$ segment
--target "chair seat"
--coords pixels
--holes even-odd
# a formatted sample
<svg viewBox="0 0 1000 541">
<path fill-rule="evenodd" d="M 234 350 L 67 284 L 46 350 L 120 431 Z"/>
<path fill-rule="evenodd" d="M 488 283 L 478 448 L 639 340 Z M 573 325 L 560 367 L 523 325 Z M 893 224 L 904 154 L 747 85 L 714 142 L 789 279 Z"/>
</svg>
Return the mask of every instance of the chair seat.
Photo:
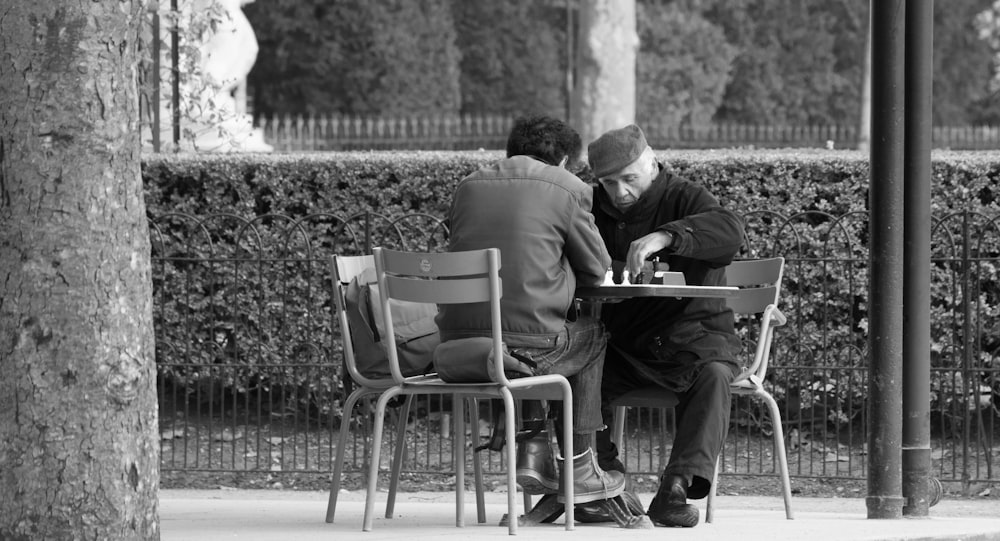
<svg viewBox="0 0 1000 541">
<path fill-rule="evenodd" d="M 425 393 L 430 394 L 445 393 L 453 393 L 457 385 L 462 385 L 462 395 L 479 398 L 497 398 L 502 397 L 502 389 L 507 388 L 517 399 L 550 400 L 558 400 L 563 385 L 564 377 L 556 375 L 546 376 L 533 376 L 529 378 L 517 378 L 509 380 L 507 385 L 491 382 L 458 384 L 451 382 L 446 382 L 433 374 L 409 377 L 404 380 L 401 386 L 404 393 Z"/>
</svg>

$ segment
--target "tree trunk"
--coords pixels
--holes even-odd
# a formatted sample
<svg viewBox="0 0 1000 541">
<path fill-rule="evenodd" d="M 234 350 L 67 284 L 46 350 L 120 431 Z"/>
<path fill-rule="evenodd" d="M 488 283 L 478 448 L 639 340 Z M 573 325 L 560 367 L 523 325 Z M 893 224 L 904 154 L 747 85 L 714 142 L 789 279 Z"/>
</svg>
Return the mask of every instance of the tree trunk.
<svg viewBox="0 0 1000 541">
<path fill-rule="evenodd" d="M 871 29 L 869 24 L 868 29 L 865 33 L 865 54 L 863 64 L 862 79 L 862 86 L 860 104 L 860 114 L 858 127 L 857 150 L 866 153 L 870 151 L 871 107 Z"/>
<path fill-rule="evenodd" d="M 158 539 L 158 438 L 151 300 L 150 248 L 140 173 L 137 83 L 137 45 L 144 1 L 4 0 L 0 17 L 0 351 L 0 539 Z"/>
<path fill-rule="evenodd" d="M 579 26 L 576 86 L 572 101 L 572 113 L 570 122 L 579 131 L 585 146 L 609 129 L 619 128 L 634 122 L 636 110 L 636 67 L 639 42 L 637 28 L 635 0 L 580 0 Z"/>
</svg>

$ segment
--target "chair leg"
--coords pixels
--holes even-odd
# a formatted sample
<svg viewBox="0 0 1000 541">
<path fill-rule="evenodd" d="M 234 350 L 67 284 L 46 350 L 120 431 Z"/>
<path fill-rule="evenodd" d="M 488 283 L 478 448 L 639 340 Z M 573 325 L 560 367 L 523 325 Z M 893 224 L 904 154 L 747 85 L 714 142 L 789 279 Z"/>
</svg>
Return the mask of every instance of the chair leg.
<svg viewBox="0 0 1000 541">
<path fill-rule="evenodd" d="M 706 510 L 706 523 L 711 523 L 714 519 L 714 500 L 716 495 L 719 472 L 721 461 L 721 452 L 716 462 L 710 489 L 707 499 Z"/>
<path fill-rule="evenodd" d="M 564 513 L 566 518 L 565 529 L 569 531 L 575 529 L 574 501 L 575 497 L 574 457 L 576 452 L 573 443 L 573 416 L 572 391 L 568 381 L 562 381 L 563 413 L 563 447 L 565 452 L 564 461 L 563 483 L 564 487 L 565 507 Z M 596 448 L 591 451 L 596 453 Z"/>
<path fill-rule="evenodd" d="M 775 452 L 778 458 L 782 484 L 782 490 L 785 504 L 786 518 L 790 520 L 794 518 L 791 506 L 791 494 L 790 479 L 784 442 L 784 436 L 779 407 L 771 394 L 762 390 L 758 390 L 756 394 L 762 398 L 768 406 L 774 428 L 773 433 Z"/>
<path fill-rule="evenodd" d="M 508 535 L 517 535 L 518 516 L 516 512 L 516 473 L 515 408 L 513 397 L 509 390 L 501 387 L 504 411 L 505 435 L 506 440 L 504 452 L 506 453 L 507 473 Z"/>
<path fill-rule="evenodd" d="M 465 426 L 464 403 L 465 397 L 461 395 L 454 395 L 453 400 L 454 434 L 454 442 L 453 459 L 455 463 L 456 493 L 456 527 L 464 527 L 464 502 L 465 480 L 464 476 L 465 462 Z"/>
<path fill-rule="evenodd" d="M 406 431 L 407 423 L 415 395 L 409 394 L 406 399 L 399 413 L 396 442 L 396 447 L 394 455 L 390 479 L 390 483 L 385 514 L 385 518 L 389 519 L 393 518 L 395 501 L 398 488 L 398 483 L 402 464 L 405 458 L 406 444 Z"/>
<path fill-rule="evenodd" d="M 333 523 L 336 510 L 337 501 L 341 484 L 343 471 L 343 467 L 347 437 L 349 432 L 350 417 L 358 401 L 363 395 L 368 394 L 366 389 L 362 388 L 358 388 L 349 395 L 342 411 L 341 425 L 340 427 L 330 491 L 327 510 L 325 519 L 327 523 Z"/>
<path fill-rule="evenodd" d="M 477 518 L 478 524 L 484 524 L 486 520 L 483 475 L 482 463 L 481 465 L 479 454 L 473 450 L 472 456 L 474 471 L 474 476 L 476 495 Z M 472 423 L 471 432 L 474 436 L 472 446 L 474 450 L 481 438 L 479 422 L 479 400 L 473 397 L 469 399 L 470 403 L 470 422 Z"/>
<path fill-rule="evenodd" d="M 371 462 L 369 466 L 369 470 L 363 526 L 363 531 L 371 531 L 373 527 L 374 498 L 377 491 L 377 481 L 379 469 L 380 454 L 384 424 L 384 418 L 388 401 L 400 393 L 401 389 L 394 387 L 383 392 L 377 401 L 373 431 L 373 444 L 371 454 Z"/>
<path fill-rule="evenodd" d="M 612 440 L 619 452 L 621 454 L 626 412 L 626 406 L 616 406 L 614 410 Z"/>
</svg>

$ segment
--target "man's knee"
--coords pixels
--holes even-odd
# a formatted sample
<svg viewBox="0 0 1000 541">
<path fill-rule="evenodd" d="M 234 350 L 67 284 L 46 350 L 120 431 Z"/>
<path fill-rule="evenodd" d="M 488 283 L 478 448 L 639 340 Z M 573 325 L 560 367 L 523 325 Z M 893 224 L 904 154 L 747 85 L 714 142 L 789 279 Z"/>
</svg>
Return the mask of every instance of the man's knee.
<svg viewBox="0 0 1000 541">
<path fill-rule="evenodd" d="M 713 388 L 728 391 L 729 387 L 735 378 L 732 367 L 728 363 L 720 362 L 709 362 L 703 367 L 698 376 L 698 384 L 703 387 Z"/>
</svg>

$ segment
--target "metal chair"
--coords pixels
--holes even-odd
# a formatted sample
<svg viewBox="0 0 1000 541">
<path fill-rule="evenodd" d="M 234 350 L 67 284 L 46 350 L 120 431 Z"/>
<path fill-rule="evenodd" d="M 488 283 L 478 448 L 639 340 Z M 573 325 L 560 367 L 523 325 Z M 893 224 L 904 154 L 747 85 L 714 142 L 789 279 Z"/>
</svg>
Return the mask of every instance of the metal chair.
<svg viewBox="0 0 1000 541">
<path fill-rule="evenodd" d="M 456 526 L 464 527 L 464 467 L 466 454 L 463 406 L 463 397 L 490 398 L 501 399 L 504 406 L 508 497 L 508 529 L 511 536 L 517 532 L 515 461 L 515 399 L 563 400 L 564 457 L 572 457 L 572 392 L 568 380 L 560 375 L 531 376 L 509 379 L 504 372 L 504 345 L 502 341 L 500 302 L 501 295 L 500 252 L 495 248 L 462 252 L 438 253 L 405 252 L 375 247 L 374 253 L 387 336 L 390 365 L 395 385 L 381 394 L 376 406 L 373 454 L 368 483 L 363 531 L 371 531 L 373 524 L 373 511 L 377 482 L 382 423 L 387 403 L 395 396 L 417 394 L 450 395 L 454 397 L 454 459 L 456 463 Z M 439 304 L 488 303 L 492 324 L 490 353 L 487 360 L 470 358 L 469 363 L 488 362 L 492 381 L 480 383 L 447 383 L 435 375 L 403 377 L 395 351 L 392 327 L 390 299 Z M 573 461 L 566 458 L 562 475 L 564 479 L 566 530 L 574 530 L 573 497 Z"/>
<path fill-rule="evenodd" d="M 362 374 L 357 365 L 346 308 L 345 291 L 349 283 L 356 277 L 370 274 L 371 282 L 375 282 L 375 268 L 374 257 L 370 255 L 356 256 L 334 256 L 332 262 L 333 287 L 335 308 L 343 348 L 345 375 L 355 384 L 355 389 L 348 395 L 343 408 L 326 516 L 326 523 L 333 523 L 340 488 L 350 423 L 349 419 L 361 398 L 378 395 L 396 384 L 392 377 L 372 378 Z M 405 437 L 406 423 L 415 395 L 408 395 L 400 411 L 397 435 L 397 446 L 392 467 L 392 481 L 390 485 L 386 509 L 386 518 L 392 518 L 398 485 L 398 480 L 406 446 L 402 444 Z M 477 467 L 475 472 L 477 491 L 477 508 L 481 522 L 485 522 L 485 499 L 483 495 L 482 470 Z"/>
<path fill-rule="evenodd" d="M 734 312 L 738 321 L 742 320 L 751 325 L 757 320 L 756 341 L 752 361 L 732 383 L 731 390 L 734 395 L 749 395 L 765 401 L 772 419 L 773 429 L 773 443 L 779 464 L 786 515 L 786 519 L 793 519 L 790 482 L 780 412 L 774 397 L 762 386 L 768 367 L 774 328 L 786 324 L 786 318 L 778 308 L 784 262 L 782 257 L 734 261 L 726 269 L 727 285 L 740 287 L 738 295 L 727 299 L 727 304 Z M 624 429 L 626 407 L 641 407 L 674 408 L 678 402 L 676 394 L 661 388 L 650 387 L 632 391 L 612 401 L 614 416 L 612 438 L 616 445 L 621 448 Z M 706 507 L 706 522 L 713 522 L 714 500 L 718 478 L 718 458 Z"/>
</svg>

